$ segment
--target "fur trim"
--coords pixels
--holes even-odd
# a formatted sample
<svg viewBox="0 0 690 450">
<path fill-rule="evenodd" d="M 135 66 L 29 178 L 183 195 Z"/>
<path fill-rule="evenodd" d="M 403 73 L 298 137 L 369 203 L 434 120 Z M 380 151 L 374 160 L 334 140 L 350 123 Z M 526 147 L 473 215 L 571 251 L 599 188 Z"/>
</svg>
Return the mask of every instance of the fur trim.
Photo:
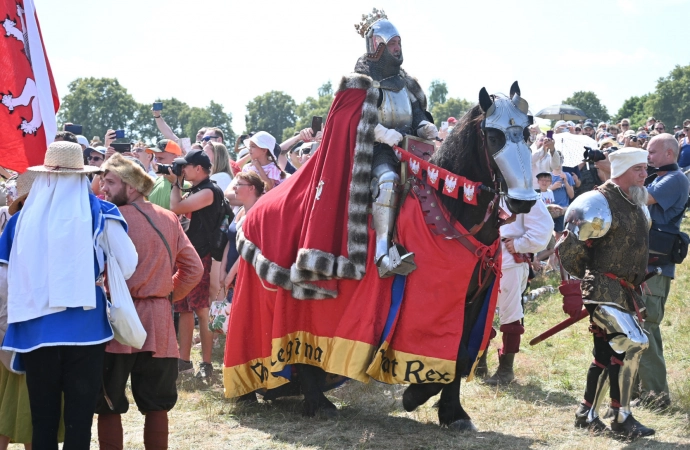
<svg viewBox="0 0 690 450">
<path fill-rule="evenodd" d="M 241 224 L 237 225 L 237 237 L 236 241 L 238 252 L 241 256 L 255 268 L 257 275 L 274 285 L 279 286 L 287 290 L 292 290 L 293 286 L 290 280 L 290 271 L 270 261 L 264 257 L 260 250 L 254 243 L 247 239 L 242 230 Z"/>
<path fill-rule="evenodd" d="M 133 187 L 140 193 L 145 196 L 149 195 L 154 185 L 154 180 L 136 163 L 126 158 L 119 153 L 115 153 L 101 166 L 101 170 L 115 173 L 121 178 L 123 182 Z"/>
<path fill-rule="evenodd" d="M 344 278 L 357 279 L 357 270 L 355 266 L 349 259 L 342 256 L 336 257 L 332 254 L 314 249 L 300 249 L 296 261 L 291 268 L 291 274 L 290 278 L 293 283 L 300 283 L 305 281 L 326 280 L 334 278 Z"/>
<path fill-rule="evenodd" d="M 427 99 L 425 94 L 419 83 L 416 78 L 410 76 L 403 72 L 404 77 L 408 91 L 419 103 L 420 108 L 424 111 L 428 110 L 427 109 Z"/>
</svg>

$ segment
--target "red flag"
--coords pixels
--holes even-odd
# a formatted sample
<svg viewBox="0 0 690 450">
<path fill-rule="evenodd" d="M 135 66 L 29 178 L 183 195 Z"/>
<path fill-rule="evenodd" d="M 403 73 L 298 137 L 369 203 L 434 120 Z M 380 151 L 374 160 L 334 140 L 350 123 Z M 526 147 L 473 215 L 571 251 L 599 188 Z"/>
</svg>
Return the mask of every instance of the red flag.
<svg viewBox="0 0 690 450">
<path fill-rule="evenodd" d="M 443 194 L 458 199 L 458 185 L 463 181 L 460 181 L 458 176 L 448 173 L 444 180 L 444 185 Z"/>
<path fill-rule="evenodd" d="M 440 170 L 443 170 L 433 166 L 428 166 L 427 169 L 427 180 L 428 184 L 436 189 L 440 188 L 439 187 L 439 179 L 442 174 L 440 174 Z"/>
<path fill-rule="evenodd" d="M 477 205 L 477 198 L 479 191 L 480 182 L 473 182 L 468 180 L 464 180 L 463 187 L 463 200 L 467 203 L 473 205 Z"/>
<path fill-rule="evenodd" d="M 408 163 L 409 169 L 414 176 L 419 179 L 422 179 L 422 171 L 423 169 L 422 164 L 422 160 L 416 157 L 410 155 L 409 158 Z"/>
<path fill-rule="evenodd" d="M 0 166 L 21 172 L 25 171 L 27 167 L 42 164 L 47 147 L 53 140 L 57 130 L 55 114 L 59 108 L 59 99 L 43 43 L 33 0 L 0 0 L 0 18 L 3 28 L 0 32 L 0 137 Z"/>
</svg>

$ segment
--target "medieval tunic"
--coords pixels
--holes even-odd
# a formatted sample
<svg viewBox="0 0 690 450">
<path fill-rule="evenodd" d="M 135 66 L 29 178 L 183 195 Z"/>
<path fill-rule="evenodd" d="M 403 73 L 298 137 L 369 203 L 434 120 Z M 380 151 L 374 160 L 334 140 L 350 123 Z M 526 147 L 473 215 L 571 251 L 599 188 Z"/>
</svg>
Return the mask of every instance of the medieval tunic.
<svg viewBox="0 0 690 450">
<path fill-rule="evenodd" d="M 183 299 L 196 285 L 202 277 L 202 267 L 200 259 L 183 230 L 176 216 L 171 212 L 147 202 L 139 202 L 138 206 L 152 220 L 168 242 L 176 268 L 174 273 L 170 266 L 170 257 L 164 243 L 143 215 L 132 206 L 128 205 L 123 206 L 119 209 L 129 225 L 129 235 L 140 257 L 136 270 L 127 283 L 139 317 L 147 333 L 146 341 L 140 350 L 122 344 L 114 340 L 110 341 L 105 349 L 109 353 L 128 354 L 142 352 L 152 352 L 155 358 L 180 358 L 171 313 L 169 294 L 173 291 L 173 301 Z"/>
<path fill-rule="evenodd" d="M 584 304 L 603 304 L 612 305 L 634 313 L 637 307 L 641 312 L 645 307 L 639 294 L 629 287 L 638 287 L 644 281 L 648 259 L 648 240 L 649 224 L 642 208 L 632 203 L 610 179 L 598 189 L 607 199 L 611 211 L 612 219 L 611 228 L 603 237 L 582 242 L 570 233 L 559 248 L 562 263 L 565 269 L 574 276 L 580 279 Z"/>
</svg>

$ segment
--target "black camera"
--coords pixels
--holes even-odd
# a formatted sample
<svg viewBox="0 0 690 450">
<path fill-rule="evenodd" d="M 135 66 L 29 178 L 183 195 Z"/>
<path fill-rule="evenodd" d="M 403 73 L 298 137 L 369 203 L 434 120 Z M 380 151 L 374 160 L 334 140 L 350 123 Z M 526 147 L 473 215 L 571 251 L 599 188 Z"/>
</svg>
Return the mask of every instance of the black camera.
<svg viewBox="0 0 690 450">
<path fill-rule="evenodd" d="M 156 166 L 158 167 L 156 172 L 157 174 L 168 175 L 171 173 L 177 176 L 182 176 L 182 170 L 185 164 L 181 164 L 174 161 L 171 165 L 161 164 L 160 163 Z"/>
<path fill-rule="evenodd" d="M 585 150 L 583 154 L 583 160 L 586 162 L 594 162 L 601 161 L 607 159 L 603 151 L 597 149 L 593 149 L 585 146 Z"/>
</svg>

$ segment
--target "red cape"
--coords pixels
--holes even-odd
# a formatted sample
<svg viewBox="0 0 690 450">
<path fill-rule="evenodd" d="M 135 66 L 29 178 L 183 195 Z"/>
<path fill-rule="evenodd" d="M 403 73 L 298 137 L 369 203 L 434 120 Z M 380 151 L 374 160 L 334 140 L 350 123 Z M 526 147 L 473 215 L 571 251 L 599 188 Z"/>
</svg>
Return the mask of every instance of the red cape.
<svg viewBox="0 0 690 450">
<path fill-rule="evenodd" d="M 286 382 L 284 370 L 289 364 L 302 363 L 316 365 L 328 372 L 367 382 L 371 377 L 389 383 L 451 382 L 455 375 L 455 362 L 461 337 L 466 293 L 477 258 L 459 243 L 434 234 L 425 223 L 420 203 L 412 193 L 404 204 L 398 222 L 398 241 L 415 254 L 418 269 L 408 276 L 398 307 L 391 307 L 391 294 L 394 278 L 380 279 L 373 261 L 374 234 L 369 224 L 370 176 L 378 91 L 366 76 L 355 76 L 344 80 L 331 108 L 320 148 L 305 166 L 277 188 L 264 195 L 248 213 L 238 232 L 238 249 L 242 255 L 228 331 L 224 365 L 225 396 L 233 397 L 262 388 L 274 388 Z M 475 352 L 486 347 L 497 292 L 485 298 L 485 314 L 477 332 Z M 489 250 L 495 253 L 497 242 Z"/>
</svg>

